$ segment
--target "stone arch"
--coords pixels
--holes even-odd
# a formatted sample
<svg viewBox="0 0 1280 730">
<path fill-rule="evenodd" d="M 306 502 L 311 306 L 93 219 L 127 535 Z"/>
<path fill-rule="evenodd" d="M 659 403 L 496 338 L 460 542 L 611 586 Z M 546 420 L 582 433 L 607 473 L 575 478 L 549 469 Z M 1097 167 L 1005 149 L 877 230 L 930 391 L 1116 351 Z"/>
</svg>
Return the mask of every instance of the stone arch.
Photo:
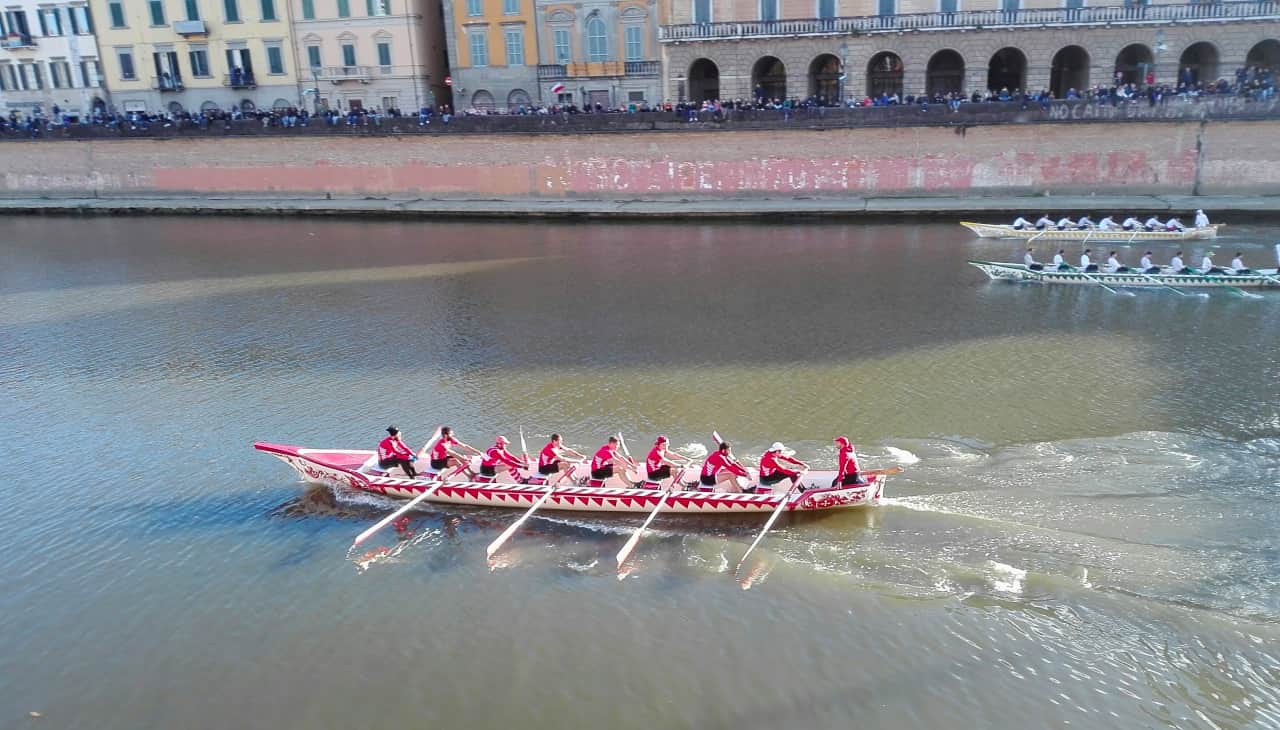
<svg viewBox="0 0 1280 730">
<path fill-rule="evenodd" d="M 201 104 L 200 109 L 202 111 L 216 111 L 220 109 L 219 105 L 215 102 L 210 100 L 206 100 Z"/>
<path fill-rule="evenodd" d="M 548 17 L 549 22 L 556 23 L 572 23 L 574 19 L 574 15 L 569 10 L 559 9 L 550 14 Z"/>
<path fill-rule="evenodd" d="M 867 66 L 866 96 L 874 98 L 883 94 L 902 96 L 904 87 L 904 65 L 900 55 L 890 51 L 882 51 L 870 57 Z"/>
<path fill-rule="evenodd" d="M 839 101 L 842 97 L 842 85 L 840 77 L 843 73 L 841 61 L 835 55 L 827 53 L 819 55 L 813 59 L 809 66 L 809 97 L 822 97 L 826 102 Z"/>
<path fill-rule="evenodd" d="M 1018 90 L 1025 90 L 1027 62 L 1026 55 L 1019 49 L 1011 46 L 1002 48 L 995 52 L 989 60 L 987 78 L 987 89 L 993 91 L 1007 89 L 1011 92 Z"/>
<path fill-rule="evenodd" d="M 168 103 L 168 109 L 169 113 L 174 114 L 181 114 L 184 110 L 184 109 L 181 103 L 177 101 L 172 101 Z"/>
<path fill-rule="evenodd" d="M 636 6 L 629 6 L 620 13 L 620 17 L 624 20 L 637 21 L 642 20 L 647 17 L 647 13 L 643 8 Z"/>
<path fill-rule="evenodd" d="M 313 33 L 308 33 L 301 38 L 304 43 L 318 43 L 322 42 L 322 37 L 317 34 Z"/>
<path fill-rule="evenodd" d="M 248 99 L 242 99 L 239 105 L 242 112 L 253 112 L 256 110 L 256 106 L 252 100 Z"/>
<path fill-rule="evenodd" d="M 1117 54 L 1115 65 L 1115 81 L 1121 84 L 1144 84 L 1147 73 L 1152 69 L 1154 62 L 1154 55 L 1151 48 L 1141 43 L 1134 43 L 1126 46 Z"/>
<path fill-rule="evenodd" d="M 787 94 L 786 83 L 786 66 L 777 56 L 762 56 L 753 64 L 751 76 L 752 92 L 753 99 L 785 99 Z"/>
<path fill-rule="evenodd" d="M 688 95 L 690 100 L 697 102 L 719 99 L 720 93 L 719 68 L 712 60 L 704 58 L 698 58 L 691 64 L 687 75 Z"/>
<path fill-rule="evenodd" d="M 282 98 L 277 98 L 273 103 L 273 109 L 287 109 L 293 106 L 293 104 L 287 100 Z"/>
<path fill-rule="evenodd" d="M 1190 76 L 1189 80 L 1192 85 L 1200 83 L 1208 84 L 1215 82 L 1219 79 L 1219 53 L 1217 47 L 1206 41 L 1200 41 L 1191 44 L 1183 51 L 1179 58 L 1178 79 L 1179 83 L 1186 81 L 1186 75 Z"/>
<path fill-rule="evenodd" d="M 963 92 L 963 88 L 965 69 L 965 62 L 960 53 L 952 49 L 944 49 L 933 53 L 926 67 L 926 95 L 932 96 L 954 92 Z"/>
<path fill-rule="evenodd" d="M 1275 70 L 1280 69 L 1280 40 L 1272 39 L 1265 39 L 1251 47 L 1246 56 L 1246 66 L 1259 67 Z"/>
<path fill-rule="evenodd" d="M 357 36 L 352 32 L 348 30 L 341 33 L 338 37 L 338 41 L 353 41 L 357 40 Z"/>
<path fill-rule="evenodd" d="M 392 39 L 393 35 L 384 29 L 380 29 L 373 34 L 373 39 L 376 41 L 387 41 Z"/>
<path fill-rule="evenodd" d="M 518 88 L 513 90 L 508 94 L 507 101 L 508 110 L 513 111 L 522 106 L 528 106 L 532 103 L 530 97 L 527 91 Z"/>
<path fill-rule="evenodd" d="M 1051 66 L 1050 85 L 1050 90 L 1055 98 L 1065 98 L 1069 89 L 1082 91 L 1089 85 L 1089 70 L 1090 58 L 1088 52 L 1080 46 L 1070 45 L 1059 49 L 1053 57 Z"/>
<path fill-rule="evenodd" d="M 475 91 L 470 102 L 473 109 L 485 111 L 493 111 L 495 108 L 495 101 L 491 92 L 483 89 Z"/>
</svg>

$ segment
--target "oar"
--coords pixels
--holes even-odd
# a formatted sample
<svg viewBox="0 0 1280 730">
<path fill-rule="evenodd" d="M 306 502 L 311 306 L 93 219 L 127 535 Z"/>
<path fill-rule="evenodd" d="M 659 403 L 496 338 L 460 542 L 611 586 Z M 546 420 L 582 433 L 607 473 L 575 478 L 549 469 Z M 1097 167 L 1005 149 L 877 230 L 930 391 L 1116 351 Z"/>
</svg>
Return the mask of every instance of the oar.
<svg viewBox="0 0 1280 730">
<path fill-rule="evenodd" d="M 1134 296 L 1132 292 L 1122 292 L 1117 290 L 1102 283 L 1101 281 L 1080 269 L 1079 273 L 1086 278 L 1092 281 L 1113 294 L 1122 294 L 1129 296 Z"/>
<path fill-rule="evenodd" d="M 494 541 L 490 543 L 486 549 L 486 558 L 491 557 L 519 528 L 525 521 L 551 497 L 555 490 L 552 486 L 548 486 L 545 492 L 516 522 L 511 525 L 497 537 Z"/>
<path fill-rule="evenodd" d="M 783 497 L 777 507 L 766 522 L 763 528 L 740 560 L 735 569 L 735 575 L 740 569 L 747 558 L 756 547 L 770 529 L 787 506 L 791 496 L 797 485 L 793 485 Z"/>
<path fill-rule="evenodd" d="M 1029 239 L 1028 240 L 1028 244 L 1033 242 L 1043 235 L 1048 232 L 1048 227 L 1042 229 Z"/>
<path fill-rule="evenodd" d="M 414 508 L 422 501 L 435 492 L 439 487 L 443 485 L 443 481 L 436 481 L 430 486 L 423 490 L 424 491 L 402 507 L 378 522 L 357 536 L 352 545 L 353 549 L 371 536 L 380 529 Z"/>
<path fill-rule="evenodd" d="M 1170 290 L 1184 297 L 1194 296 L 1162 282 L 1149 275 L 1140 273 L 1138 274 L 1162 287 Z"/>
<path fill-rule="evenodd" d="M 638 466 L 630 454 L 622 433 L 618 432 L 617 434 L 620 444 L 627 459 L 633 467 L 637 469 L 637 475 L 641 476 L 638 471 Z M 638 483 L 630 483 L 626 476 L 625 472 L 621 476 L 622 481 L 632 487 L 638 486 Z"/>
<path fill-rule="evenodd" d="M 665 505 L 668 499 L 677 489 L 679 482 L 687 469 L 682 467 L 673 481 L 670 488 L 664 493 L 645 521 L 632 535 L 617 554 L 616 559 L 619 571 L 637 545 L 643 534 Z"/>
<path fill-rule="evenodd" d="M 1209 281 L 1217 286 L 1224 288 L 1245 298 L 1258 299 L 1263 298 L 1259 295 L 1244 291 L 1243 289 L 1227 284 L 1214 276 L 1203 274 L 1199 278 Z"/>
</svg>

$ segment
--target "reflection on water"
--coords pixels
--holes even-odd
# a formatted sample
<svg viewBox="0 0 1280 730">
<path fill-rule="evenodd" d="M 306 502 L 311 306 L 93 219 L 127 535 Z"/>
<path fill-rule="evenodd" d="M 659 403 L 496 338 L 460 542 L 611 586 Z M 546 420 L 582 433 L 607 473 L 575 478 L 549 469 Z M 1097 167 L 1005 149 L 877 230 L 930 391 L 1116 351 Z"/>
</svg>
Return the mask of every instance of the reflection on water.
<svg viewBox="0 0 1280 730">
<path fill-rule="evenodd" d="M 0 727 L 40 719 L 57 728 L 456 726 L 479 727 L 1024 727 L 1035 724 L 1099 727 L 1280 727 L 1280 562 L 1273 532 L 1280 521 L 1280 297 L 1253 300 L 986 283 L 965 259 L 1015 257 L 1018 248 L 941 225 L 523 225 L 13 218 L 0 272 L 0 419 L 0 457 L 11 479 L 0 500 L 7 549 L 0 554 Z M 557 430 L 579 451 L 622 429 L 637 450 L 660 431 L 689 453 L 704 453 L 716 428 L 750 458 L 777 439 L 818 465 L 832 460 L 831 435 L 850 433 L 872 466 L 904 465 L 882 508 L 781 521 L 735 575 L 734 568 L 762 520 L 658 519 L 619 582 L 612 557 L 644 517 L 534 516 L 489 566 L 482 548 L 519 515 L 502 510 L 429 507 L 347 555 L 351 538 L 392 506 L 377 496 L 301 488 L 283 466 L 248 449 L 256 438 L 321 446 L 370 446 L 391 421 L 416 442 L 445 421 L 476 445 L 523 427 L 531 443 Z M 1226 243 L 1261 261 L 1275 230 L 1236 228 Z"/>
</svg>

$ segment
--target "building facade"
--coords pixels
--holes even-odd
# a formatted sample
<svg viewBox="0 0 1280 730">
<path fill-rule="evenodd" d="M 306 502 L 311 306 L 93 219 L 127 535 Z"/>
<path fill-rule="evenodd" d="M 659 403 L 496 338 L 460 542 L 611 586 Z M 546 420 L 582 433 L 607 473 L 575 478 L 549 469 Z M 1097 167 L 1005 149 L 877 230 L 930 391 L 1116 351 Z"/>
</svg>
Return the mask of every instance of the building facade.
<svg viewBox="0 0 1280 730">
<path fill-rule="evenodd" d="M 666 96 L 687 100 L 820 97 L 836 102 L 888 93 L 903 95 L 1049 89 L 1059 97 L 1094 85 L 1146 81 L 1174 84 L 1189 75 L 1194 81 L 1234 80 L 1236 68 L 1247 66 L 1280 69 L 1280 4 L 1268 1 L 1087 5 L 1081 0 L 973 0 L 961 6 L 962 0 L 662 0 L 670 3 L 668 21 L 660 30 Z"/>
<path fill-rule="evenodd" d="M 580 2 L 564 2 L 560 0 L 536 0 L 539 56 L 538 75 L 545 101 L 615 108 L 659 102 L 663 100 L 658 39 L 659 16 L 657 0 L 584 0 Z M 550 91 L 559 85 L 564 88 L 553 95 Z"/>
<path fill-rule="evenodd" d="M 400 109 L 407 112 L 446 103 L 449 91 L 445 83 L 447 64 L 440 0 L 289 0 L 293 3 L 294 35 L 303 95 L 315 109 Z"/>
<path fill-rule="evenodd" d="M 0 11 L 0 97 L 5 113 L 16 111 L 26 114 L 42 113 L 52 117 L 55 106 L 59 112 L 79 116 L 106 104 L 101 86 L 100 60 L 91 11 L 85 1 L 49 3 L 32 0 L 20 0 Z"/>
<path fill-rule="evenodd" d="M 102 56 L 103 72 L 115 111 L 175 112 L 238 108 L 247 111 L 302 105 L 296 62 L 290 31 L 290 6 L 287 0 L 90 0 Z"/>
<path fill-rule="evenodd" d="M 444 0 L 444 14 L 453 96 L 458 111 L 473 109 L 483 111 L 506 110 L 539 101 L 543 92 L 539 89 L 537 76 L 538 50 L 535 23 L 534 0 Z"/>
</svg>

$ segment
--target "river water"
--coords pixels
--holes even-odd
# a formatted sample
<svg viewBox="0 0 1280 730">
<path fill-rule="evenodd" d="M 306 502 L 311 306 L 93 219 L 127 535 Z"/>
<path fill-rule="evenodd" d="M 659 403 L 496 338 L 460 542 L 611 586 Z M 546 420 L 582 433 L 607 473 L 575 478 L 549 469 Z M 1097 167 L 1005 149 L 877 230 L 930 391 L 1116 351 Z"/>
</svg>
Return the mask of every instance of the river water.
<svg viewBox="0 0 1280 730">
<path fill-rule="evenodd" d="M 1280 295 L 1191 297 L 989 282 L 965 260 L 1017 257 L 1016 244 L 978 241 L 956 225 L 568 224 L 389 223 L 247 219 L 9 219 L 0 246 L 0 459 L 6 476 L 0 496 L 0 728 L 593 728 L 1280 727 Z M 781 524 L 737 576 L 732 569 L 762 521 L 656 522 L 626 580 L 617 580 L 611 558 L 641 518 L 534 517 L 490 569 L 482 550 L 517 515 L 499 510 L 427 508 L 400 538 L 391 529 L 349 556 L 350 539 L 392 506 L 379 498 L 306 489 L 282 463 L 251 450 L 252 441 L 371 449 L 391 422 L 416 445 L 442 422 L 476 445 L 523 427 L 534 445 L 555 429 L 581 451 L 622 429 L 635 452 L 661 431 L 686 450 L 700 453 L 716 428 L 747 456 L 780 439 L 813 463 L 832 459 L 831 436 L 849 433 L 874 467 L 903 466 L 882 507 Z M 1269 265 L 1277 228 L 1231 227 L 1218 258 L 1240 249 L 1254 266 Z"/>
</svg>

